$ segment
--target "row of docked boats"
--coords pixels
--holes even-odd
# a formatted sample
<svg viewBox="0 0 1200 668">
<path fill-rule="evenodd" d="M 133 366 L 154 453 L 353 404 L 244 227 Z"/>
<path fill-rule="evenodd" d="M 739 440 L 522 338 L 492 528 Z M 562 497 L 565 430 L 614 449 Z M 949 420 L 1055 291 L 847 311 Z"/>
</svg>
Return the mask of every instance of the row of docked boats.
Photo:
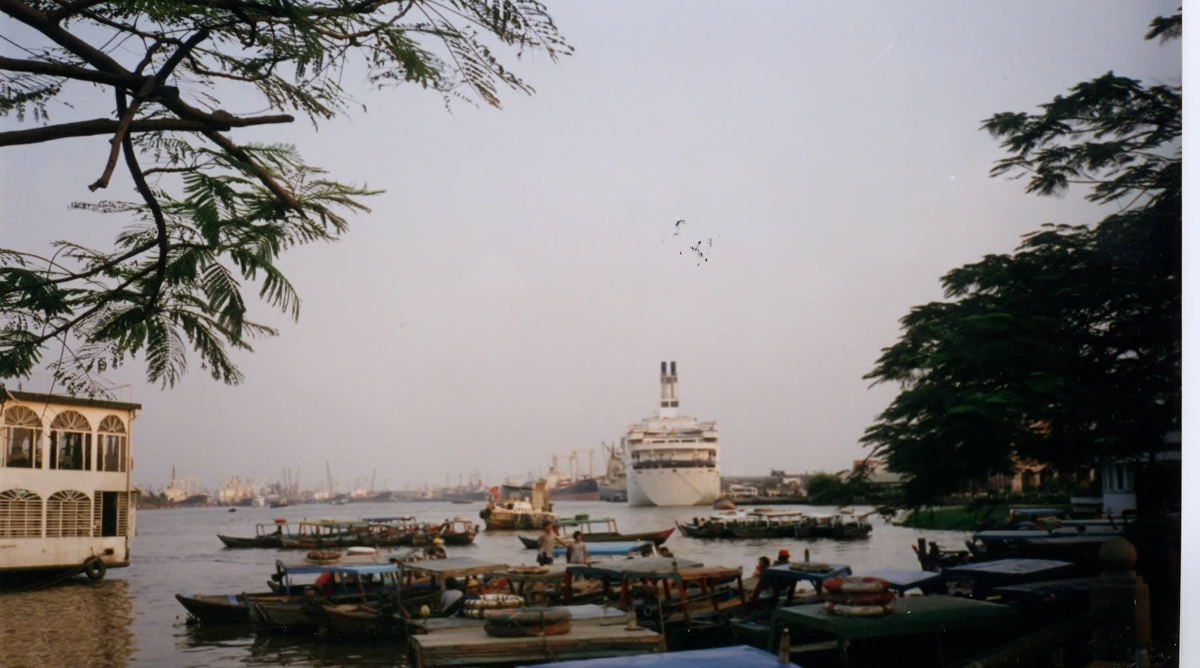
<svg viewBox="0 0 1200 668">
<path fill-rule="evenodd" d="M 218 534 L 218 537 L 227 548 L 334 549 L 360 546 L 373 547 L 419 547 L 432 545 L 436 539 L 447 545 L 470 545 L 474 540 L 479 527 L 468 520 L 458 517 L 439 523 L 421 523 L 411 516 L 369 518 L 351 521 L 329 519 L 316 521 L 303 521 L 293 524 L 281 519 L 269 524 L 256 524 L 256 535 L 252 537 L 238 537 Z"/>
<path fill-rule="evenodd" d="M 683 536 L 705 539 L 825 538 L 842 539 L 866 538 L 873 529 L 867 518 L 868 514 L 856 514 L 848 510 L 831 515 L 812 515 L 793 510 L 777 510 L 770 508 L 757 508 L 749 511 L 735 510 L 717 511 L 707 517 L 694 517 L 690 523 L 675 522 Z"/>
<path fill-rule="evenodd" d="M 775 651 L 787 639 L 789 656 L 799 652 L 802 665 L 823 665 L 859 639 L 889 634 L 897 624 L 922 624 L 954 639 L 944 646 L 978 651 L 1011 639 L 1013 634 L 1050 615 L 1084 612 L 1091 571 L 1069 561 L 1001 557 L 930 570 L 881 569 L 856 575 L 848 564 L 811 562 L 779 563 L 746 578 L 741 568 L 714 566 L 680 557 L 593 558 L 592 563 L 519 566 L 468 557 L 411 562 L 383 561 L 376 555 L 348 555 L 335 565 L 277 565 L 270 593 L 177 597 L 204 624 L 235 622 L 253 626 L 258 632 L 315 635 L 336 639 L 391 638 L 405 646 L 410 666 L 472 665 L 502 661 L 521 664 L 557 659 L 589 658 L 683 649 L 699 639 L 708 644 L 747 643 Z M 836 636 L 849 623 L 860 636 Z M 860 656 L 868 657 L 880 647 L 867 645 Z M 445 596 L 455 588 L 467 590 L 464 596 Z"/>
</svg>

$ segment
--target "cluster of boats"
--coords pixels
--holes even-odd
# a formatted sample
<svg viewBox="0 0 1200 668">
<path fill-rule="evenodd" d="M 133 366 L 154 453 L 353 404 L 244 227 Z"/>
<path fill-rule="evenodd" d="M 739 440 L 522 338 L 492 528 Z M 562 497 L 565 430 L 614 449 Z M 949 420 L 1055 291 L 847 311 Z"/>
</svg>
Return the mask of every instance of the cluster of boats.
<svg viewBox="0 0 1200 668">
<path fill-rule="evenodd" d="M 847 510 L 834 515 L 811 515 L 795 510 L 780 511 L 769 508 L 757 508 L 749 511 L 737 510 L 718 511 L 707 517 L 696 517 L 689 523 L 676 523 L 681 533 L 686 537 L 708 539 L 826 538 L 843 539 L 866 538 L 872 530 L 872 526 L 867 520 L 868 513 L 859 515 Z"/>
<path fill-rule="evenodd" d="M 366 546 L 378 548 L 403 547 L 422 547 L 432 545 L 437 538 L 445 545 L 470 545 L 474 540 L 479 528 L 471 521 L 458 517 L 439 523 L 421 523 L 411 516 L 369 518 L 354 521 L 334 520 L 304 521 L 293 524 L 278 518 L 273 524 L 256 524 L 256 535 L 252 537 L 237 537 L 218 534 L 218 538 L 229 548 L 262 548 L 319 550 Z"/>
<path fill-rule="evenodd" d="M 385 559 L 378 549 L 353 548 L 334 563 L 277 564 L 266 591 L 248 594 L 176 595 L 181 604 L 202 624 L 246 624 L 260 633 L 282 633 L 338 639 L 387 638 L 402 643 L 412 667 L 504 662 L 520 664 L 549 660 L 629 655 L 685 649 L 698 640 L 719 645 L 743 643 L 803 657 L 803 666 L 837 658 L 850 641 L 839 636 L 840 617 L 854 616 L 855 632 L 872 638 L 863 618 L 895 616 L 955 638 L 945 646 L 980 651 L 1037 628 L 1047 619 L 1085 617 L 1089 587 L 1099 572 L 1099 561 L 1080 554 L 1120 534 L 1123 527 L 1113 522 L 1038 516 L 1035 520 L 977 532 L 961 554 L 916 547 L 920 569 L 887 568 L 856 574 L 848 564 L 810 562 L 807 549 L 803 561 L 788 563 L 786 550 L 775 564 L 747 576 L 741 568 L 707 564 L 678 556 L 665 556 L 661 547 L 672 531 L 621 534 L 612 520 L 582 518 L 558 522 L 559 531 L 580 530 L 589 541 L 589 564 L 516 565 L 470 557 L 425 559 L 421 550 L 406 557 Z M 795 514 L 745 512 L 746 524 L 794 525 Z M 1077 559 L 1052 559 L 1044 549 L 1076 554 Z M 835 516 L 848 524 L 861 518 L 841 513 Z M 537 547 L 534 538 L 519 536 L 526 547 Z M 888 634 L 893 625 L 879 624 L 879 633 Z"/>
</svg>

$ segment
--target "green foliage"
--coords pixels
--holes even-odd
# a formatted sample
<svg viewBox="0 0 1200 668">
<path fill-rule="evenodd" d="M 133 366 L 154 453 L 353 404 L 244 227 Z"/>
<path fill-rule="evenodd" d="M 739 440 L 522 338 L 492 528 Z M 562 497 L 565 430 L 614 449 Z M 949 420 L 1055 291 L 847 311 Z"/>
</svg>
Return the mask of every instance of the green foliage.
<svg viewBox="0 0 1200 668">
<path fill-rule="evenodd" d="M 811 503 L 822 505 L 842 503 L 846 496 L 846 486 L 839 475 L 826 473 L 816 473 L 809 478 L 806 487 L 806 495 Z"/>
<path fill-rule="evenodd" d="M 24 59 L 0 57 L 0 114 L 41 122 L 34 128 L 0 133 L 0 146 L 35 143 L 76 136 L 111 135 L 112 152 L 92 190 L 106 187 L 121 156 L 142 200 L 75 203 L 75 207 L 133 219 L 109 251 L 60 240 L 52 256 L 0 248 L 0 379 L 26 376 L 43 364 L 51 369 L 69 392 L 92 395 L 105 393 L 95 376 L 140 356 L 151 381 L 173 386 L 186 371 L 189 348 L 213 378 L 231 384 L 243 379 L 228 352 L 250 349 L 249 341 L 276 331 L 247 319 L 246 285 L 256 284 L 260 300 L 298 319 L 301 300 L 276 263 L 283 252 L 300 244 L 335 240 L 347 230 L 346 212 L 367 211 L 361 200 L 378 192 L 333 180 L 304 162 L 293 146 L 238 145 L 222 133 L 256 125 L 293 122 L 291 115 L 239 116 L 220 109 L 221 93 L 230 82 L 257 92 L 265 109 L 303 114 L 315 124 L 343 112 L 352 100 L 340 85 L 346 66 L 365 65 L 372 86 L 414 84 L 439 92 L 445 101 L 460 99 L 499 107 L 501 88 L 529 94 L 534 90 L 495 58 L 495 46 L 543 53 L 553 59 L 571 52 L 541 4 L 531 0 L 301 0 L 295 3 L 252 0 L 90 0 L 68 3 L 33 0 L 0 0 L 0 11 L 23 29 L 14 35 Z M 48 108 L 55 103 L 71 111 L 63 92 L 72 81 L 105 87 L 114 94 L 113 117 L 49 124 Z"/>
<path fill-rule="evenodd" d="M 861 439 L 885 457 L 890 470 L 905 475 L 905 503 L 911 506 L 927 504 L 989 474 L 1010 472 L 1014 456 L 1049 463 L 1058 471 L 1073 472 L 1106 457 L 1135 455 L 1160 449 L 1164 433 L 1178 428 L 1181 408 L 1181 158 L 1179 149 L 1181 88 L 1150 87 L 1110 74 L 1074 87 L 1069 95 L 1042 106 L 1042 114 L 1001 113 L 984 122 L 984 128 L 1001 139 L 1010 156 L 997 162 L 992 174 L 1012 173 L 1029 179 L 1028 192 L 1053 195 L 1074 184 L 1087 185 L 1092 201 L 1121 203 L 1122 209 L 1093 226 L 1048 225 L 1026 236 L 1013 254 L 991 256 L 949 272 L 941 279 L 947 300 L 915 307 L 902 320 L 903 336 L 883 353 L 866 379 L 898 383 L 901 391 Z"/>
</svg>

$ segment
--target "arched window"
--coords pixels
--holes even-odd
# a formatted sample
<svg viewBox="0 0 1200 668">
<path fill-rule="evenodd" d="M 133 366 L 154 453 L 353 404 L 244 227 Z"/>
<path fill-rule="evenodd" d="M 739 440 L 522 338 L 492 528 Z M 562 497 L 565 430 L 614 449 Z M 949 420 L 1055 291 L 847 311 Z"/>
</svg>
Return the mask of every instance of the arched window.
<svg viewBox="0 0 1200 668">
<path fill-rule="evenodd" d="M 46 537 L 87 537 L 91 535 L 92 522 L 91 515 L 91 501 L 87 495 L 82 492 L 73 490 L 57 491 L 49 497 L 46 506 L 47 515 L 46 520 Z"/>
<path fill-rule="evenodd" d="M 23 406 L 13 406 L 4 411 L 4 420 L 3 441 L 0 445 L 4 451 L 0 453 L 0 465 L 7 467 L 28 468 L 41 468 L 41 421 L 33 411 Z"/>
<path fill-rule="evenodd" d="M 42 509 L 42 501 L 41 497 L 30 491 L 22 489 L 11 489 L 0 492 L 0 538 L 41 538 Z"/>
<path fill-rule="evenodd" d="M 128 449 L 128 438 L 125 426 L 119 417 L 110 414 L 102 420 L 99 426 L 99 443 L 97 449 L 97 470 L 123 472 L 127 471 Z"/>
<path fill-rule="evenodd" d="M 91 426 L 85 417 L 76 411 L 65 411 L 57 416 L 51 424 L 50 453 L 50 468 L 70 470 L 91 470 L 92 454 L 92 441 Z"/>
</svg>

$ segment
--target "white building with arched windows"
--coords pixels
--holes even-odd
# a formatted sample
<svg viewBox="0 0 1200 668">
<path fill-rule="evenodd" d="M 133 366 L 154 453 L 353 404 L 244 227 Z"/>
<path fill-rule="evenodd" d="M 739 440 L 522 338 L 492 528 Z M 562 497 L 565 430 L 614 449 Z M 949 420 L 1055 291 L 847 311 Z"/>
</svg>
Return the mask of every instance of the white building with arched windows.
<svg viewBox="0 0 1200 668">
<path fill-rule="evenodd" d="M 142 407 L 138 404 L 6 390 L 0 387 L 0 576 L 36 571 L 71 573 L 83 570 L 89 577 L 100 578 L 108 568 L 129 565 L 129 542 L 135 530 L 135 500 L 131 480 L 132 465 L 131 442 L 132 423 Z"/>
</svg>

